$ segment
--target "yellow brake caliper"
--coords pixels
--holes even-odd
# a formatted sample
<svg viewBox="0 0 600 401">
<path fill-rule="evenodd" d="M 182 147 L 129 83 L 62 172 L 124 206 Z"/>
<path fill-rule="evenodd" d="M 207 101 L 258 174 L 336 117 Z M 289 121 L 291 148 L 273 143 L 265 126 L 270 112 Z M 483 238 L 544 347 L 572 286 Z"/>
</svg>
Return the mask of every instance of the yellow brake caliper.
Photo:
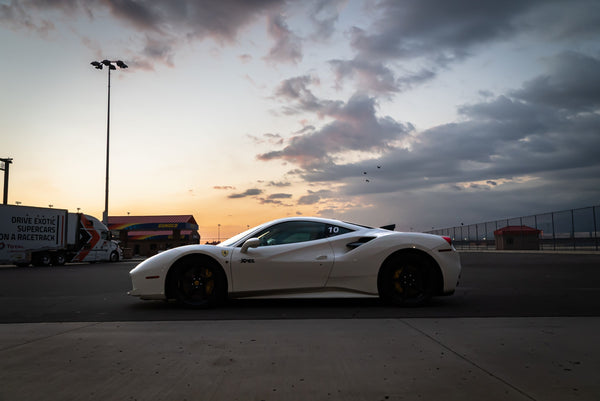
<svg viewBox="0 0 600 401">
<path fill-rule="evenodd" d="M 204 270 L 205 284 L 205 291 L 207 295 L 213 294 L 212 293 L 214 289 L 214 280 L 209 278 L 211 278 L 213 274 L 211 270 L 207 268 Z"/>
<path fill-rule="evenodd" d="M 393 276 L 394 282 L 394 286 L 395 290 L 399 293 L 403 293 L 404 291 L 404 289 L 400 281 L 400 277 L 402 273 L 402 268 L 396 270 Z"/>
</svg>

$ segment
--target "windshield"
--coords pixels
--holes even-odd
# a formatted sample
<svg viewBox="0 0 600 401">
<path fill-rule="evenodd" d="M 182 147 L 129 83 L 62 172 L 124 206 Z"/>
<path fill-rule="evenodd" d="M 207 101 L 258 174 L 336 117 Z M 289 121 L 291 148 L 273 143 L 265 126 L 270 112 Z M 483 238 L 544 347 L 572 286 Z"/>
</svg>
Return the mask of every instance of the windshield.
<svg viewBox="0 0 600 401">
<path fill-rule="evenodd" d="M 261 229 L 261 228 L 270 223 L 264 223 L 264 224 L 251 228 L 228 239 L 217 245 L 220 246 L 231 246 L 243 238 L 255 231 Z"/>
</svg>

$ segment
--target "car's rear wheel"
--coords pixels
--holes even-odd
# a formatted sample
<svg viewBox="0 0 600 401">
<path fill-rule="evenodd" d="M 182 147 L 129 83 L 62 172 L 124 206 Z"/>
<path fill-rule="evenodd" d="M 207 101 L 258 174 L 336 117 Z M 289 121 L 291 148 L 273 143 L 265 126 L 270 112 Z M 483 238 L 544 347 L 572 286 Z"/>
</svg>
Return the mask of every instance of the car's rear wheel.
<svg viewBox="0 0 600 401">
<path fill-rule="evenodd" d="M 174 295 L 178 302 L 187 306 L 198 307 L 213 307 L 223 302 L 226 292 L 226 280 L 221 268 L 215 262 L 205 258 L 189 258 L 180 261 L 176 267 L 174 279 L 171 281 Z"/>
<path fill-rule="evenodd" d="M 421 255 L 410 253 L 394 255 L 384 263 L 381 269 L 378 280 L 379 295 L 384 302 L 395 305 L 416 306 L 426 304 L 432 297 L 435 284 L 435 278 L 434 271 L 429 260 Z"/>
</svg>

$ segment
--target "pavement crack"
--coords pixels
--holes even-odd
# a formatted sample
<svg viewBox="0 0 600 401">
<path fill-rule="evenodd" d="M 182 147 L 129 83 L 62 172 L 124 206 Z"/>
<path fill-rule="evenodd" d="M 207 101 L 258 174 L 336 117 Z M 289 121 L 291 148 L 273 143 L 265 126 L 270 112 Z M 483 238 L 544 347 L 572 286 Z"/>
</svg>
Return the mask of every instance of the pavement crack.
<svg viewBox="0 0 600 401">
<path fill-rule="evenodd" d="M 0 348 L 0 352 L 3 352 L 27 345 L 46 340 L 50 338 L 57 337 L 63 335 L 67 333 L 74 332 L 83 329 L 96 326 L 102 323 L 100 322 L 94 322 L 81 326 L 80 326 L 54 333 L 53 334 L 39 337 L 8 346 L 6 347 Z"/>
<path fill-rule="evenodd" d="M 527 398 L 534 401 L 539 401 L 527 393 L 506 380 L 480 365 L 474 361 L 459 353 L 433 336 L 413 325 L 408 321 L 404 319 L 399 319 L 402 323 L 414 330 L 418 332 L 454 355 L 459 358 L 463 360 L 477 369 L 485 373 Z"/>
</svg>

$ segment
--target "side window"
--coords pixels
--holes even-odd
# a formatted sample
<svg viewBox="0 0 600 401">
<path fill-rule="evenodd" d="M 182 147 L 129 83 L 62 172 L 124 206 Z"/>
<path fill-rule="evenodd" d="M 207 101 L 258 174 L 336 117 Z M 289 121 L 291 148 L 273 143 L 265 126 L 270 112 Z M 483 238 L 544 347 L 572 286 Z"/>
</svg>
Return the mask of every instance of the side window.
<svg viewBox="0 0 600 401">
<path fill-rule="evenodd" d="M 261 241 L 261 246 L 266 246 L 287 244 L 303 242 L 321 239 L 331 236 L 327 232 L 327 226 L 321 223 L 313 222 L 293 221 L 278 224 L 270 227 L 260 232 L 257 236 Z"/>
<path fill-rule="evenodd" d="M 327 225 L 325 230 L 326 236 L 327 237 L 333 237 L 339 235 L 345 234 L 351 232 L 352 232 L 352 230 L 342 227 L 334 225 Z"/>
</svg>

